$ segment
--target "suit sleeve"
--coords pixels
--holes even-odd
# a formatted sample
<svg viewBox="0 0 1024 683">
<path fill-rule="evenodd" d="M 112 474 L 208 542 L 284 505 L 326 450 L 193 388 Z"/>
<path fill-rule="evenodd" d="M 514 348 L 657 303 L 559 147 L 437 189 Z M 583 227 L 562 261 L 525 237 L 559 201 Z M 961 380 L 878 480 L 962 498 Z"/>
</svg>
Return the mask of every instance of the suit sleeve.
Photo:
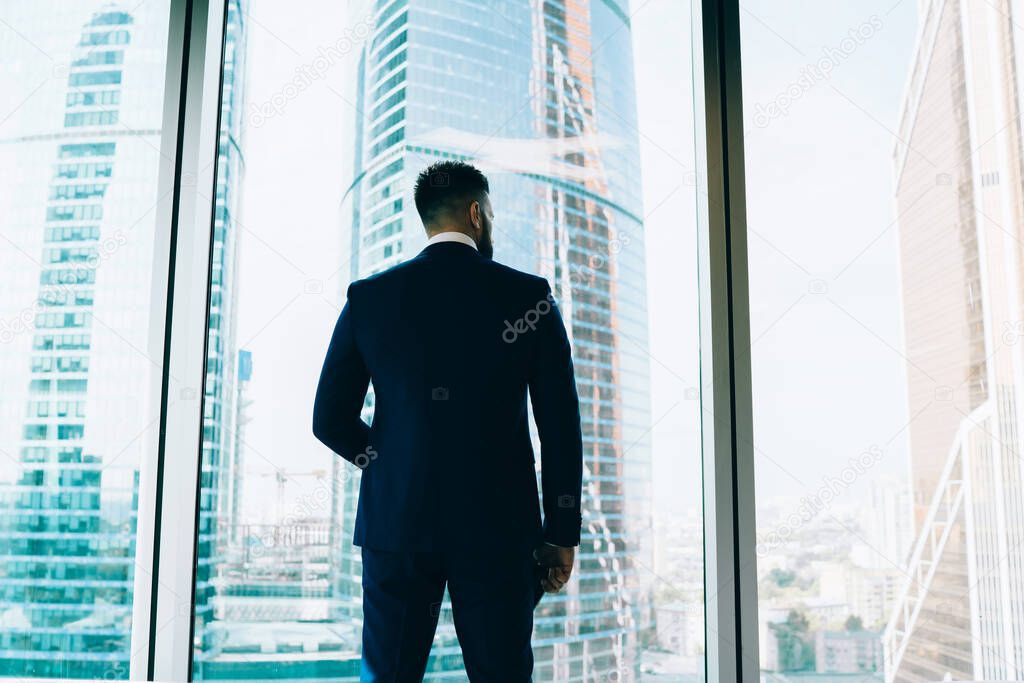
<svg viewBox="0 0 1024 683">
<path fill-rule="evenodd" d="M 580 543 L 582 474 L 582 440 L 579 404 L 570 345 L 562 318 L 546 282 L 543 289 L 545 305 L 539 304 L 536 310 L 540 313 L 537 323 L 535 345 L 529 380 L 530 395 L 541 444 L 542 491 L 544 514 L 544 542 L 563 547 L 574 547 Z"/>
<path fill-rule="evenodd" d="M 370 374 L 355 341 L 353 313 L 353 287 L 349 286 L 347 301 L 336 324 L 324 363 L 317 388 L 313 411 L 313 434 L 333 451 L 351 462 L 355 462 L 358 455 L 365 452 L 368 444 L 369 427 L 361 418 L 361 412 L 370 380 Z"/>
</svg>

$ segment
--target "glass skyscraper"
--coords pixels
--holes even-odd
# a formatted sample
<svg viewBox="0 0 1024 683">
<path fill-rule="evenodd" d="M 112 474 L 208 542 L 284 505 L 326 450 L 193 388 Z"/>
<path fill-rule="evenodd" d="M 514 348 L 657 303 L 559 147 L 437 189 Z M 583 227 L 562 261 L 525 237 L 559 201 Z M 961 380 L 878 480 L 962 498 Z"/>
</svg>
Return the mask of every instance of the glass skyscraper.
<svg viewBox="0 0 1024 683">
<path fill-rule="evenodd" d="M 131 13 L 109 6 L 93 14 L 82 30 L 68 70 L 63 126 L 57 136 L 45 215 L 41 217 L 42 247 L 31 347 L 27 405 L 19 451 L 20 466 L 17 481 L 3 488 L 0 500 L 0 552 L 4 566 L 0 589 L 0 675 L 59 677 L 127 678 L 132 601 L 138 480 L 138 467 L 107 469 L 120 455 L 90 429 L 89 419 L 105 384 L 95 373 L 131 369 L 111 360 L 107 348 L 94 355 L 94 340 L 103 333 L 93 315 L 98 305 L 107 315 L 109 289 L 99 280 L 112 270 L 101 266 L 130 240 L 108 193 L 124 162 L 119 124 L 127 53 L 134 49 L 135 19 Z"/>
<path fill-rule="evenodd" d="M 163 339 L 153 336 L 152 286 L 167 273 L 153 273 L 157 171 L 160 152 L 168 3 L 128 6 L 95 1 L 96 8 L 80 31 L 68 64 L 54 64 L 55 75 L 66 69 L 60 129 L 29 125 L 30 134 L 3 140 L 21 190 L 9 197 L 5 229 L 15 239 L 31 225 L 42 233 L 28 241 L 42 245 L 38 264 L 22 260 L 10 277 L 12 301 L 33 301 L 31 324 L 4 328 L 5 353 L 0 366 L 6 403 L 24 406 L 14 478 L 0 487 L 0 676 L 127 679 L 129 667 L 140 469 L 160 408 L 152 402 L 153 356 Z M 233 334 L 234 214 L 240 188 L 240 116 L 233 105 L 240 101 L 244 58 L 244 31 L 239 0 L 229 2 L 220 143 L 213 229 L 209 357 L 205 384 L 196 614 L 202 624 L 213 609 L 216 579 L 212 568 L 224 541 L 214 519 L 230 501 L 228 472 L 236 473 L 233 428 L 236 372 Z M 10 18 L 22 27 L 52 19 L 37 11 Z M 49 179 L 45 208 L 41 211 L 34 191 L 44 177 Z M 12 365 L 16 360 L 27 364 L 27 374 Z M 35 279 L 34 291 L 22 284 Z M 26 377 L 21 388 L 11 380 Z"/>
<path fill-rule="evenodd" d="M 651 623 L 649 576 L 652 565 L 649 371 L 644 243 L 631 30 L 626 4 L 617 0 L 511 1 L 492 11 L 441 0 L 374 0 L 371 9 L 374 27 L 359 56 L 355 180 L 347 195 L 351 208 L 351 278 L 363 278 L 415 255 L 427 240 L 409 193 L 419 171 L 434 161 L 450 158 L 471 160 L 489 175 L 495 212 L 495 259 L 548 278 L 565 317 L 573 347 L 584 432 L 583 534 L 576 577 L 562 594 L 546 596 L 536 614 L 534 642 L 537 681 L 638 680 L 640 635 Z M 359 619 L 359 560 L 350 542 L 359 477 L 346 477 L 336 504 L 343 528 L 337 584 L 350 617 Z M 461 670 L 461 656 L 446 605 L 426 676 L 439 679 Z"/>
<path fill-rule="evenodd" d="M 894 167 L 899 228 L 909 407 L 910 467 L 914 530 L 918 538 L 884 639 L 887 681 L 974 680 L 1019 680 L 1024 674 L 1024 476 L 1019 451 L 1024 359 L 1021 348 L 1021 256 L 1024 156 L 1022 152 L 1020 58 L 1010 24 L 1019 19 L 1019 3 L 921 0 L 918 50 L 906 93 Z"/>
<path fill-rule="evenodd" d="M 199 490 L 199 509 L 195 598 L 195 669 L 200 677 L 203 663 L 219 649 L 216 637 L 204 627 L 213 620 L 218 586 L 218 565 L 223 562 L 241 496 L 238 478 L 244 476 L 236 462 L 244 445 L 237 432 L 237 385 L 247 378 L 248 367 L 241 367 L 235 337 L 235 320 L 238 226 L 236 222 L 244 168 L 244 158 L 242 145 L 247 17 L 245 0 L 228 0 L 224 45 L 221 99 L 214 206 L 209 302 L 206 373 L 203 401 L 203 424 Z"/>
</svg>

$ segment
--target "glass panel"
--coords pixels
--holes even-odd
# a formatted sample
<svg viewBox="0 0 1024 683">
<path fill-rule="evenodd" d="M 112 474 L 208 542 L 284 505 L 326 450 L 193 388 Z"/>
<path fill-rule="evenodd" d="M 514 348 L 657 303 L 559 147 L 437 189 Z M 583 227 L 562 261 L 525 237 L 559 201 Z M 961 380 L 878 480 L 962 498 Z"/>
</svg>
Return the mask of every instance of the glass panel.
<svg viewBox="0 0 1024 683">
<path fill-rule="evenodd" d="M 759 542 L 761 665 L 765 671 L 863 674 L 869 680 L 1017 680 L 1024 676 L 1024 482 L 1018 441 L 1021 423 L 1021 278 L 1022 179 L 1020 84 L 1021 4 L 1002 0 L 936 0 L 790 4 L 759 1 L 744 3 L 743 38 Z"/>
<path fill-rule="evenodd" d="M 0 267 L 4 283 L 0 296 L 0 676 L 123 679 L 128 676 L 140 466 L 154 458 L 159 412 L 159 358 L 164 310 L 150 306 L 155 275 L 152 271 L 169 1 L 155 0 L 130 7 L 95 1 L 15 0 L 4 3 L 0 23 L 0 90 L 6 94 L 0 107 Z"/>
<path fill-rule="evenodd" d="M 320 367 L 349 283 L 415 256 L 427 240 L 412 201 L 413 180 L 423 167 L 441 158 L 469 158 L 489 174 L 496 217 L 496 260 L 549 278 L 570 327 L 583 412 L 585 483 L 583 540 L 573 581 L 562 594 L 545 598 L 535 615 L 536 681 L 640 681 L 644 671 L 668 682 L 703 678 L 703 582 L 700 460 L 697 448 L 696 263 L 693 253 L 694 185 L 687 6 L 657 1 L 631 8 L 617 0 L 540 3 L 512 0 L 488 12 L 440 0 L 382 0 L 346 8 L 328 1 L 289 6 L 229 4 L 215 231 L 200 512 L 194 663 L 196 679 L 358 679 L 360 665 L 361 557 L 352 540 L 360 471 L 326 450 L 311 434 L 311 409 Z M 427 668 L 429 680 L 463 680 L 464 667 L 446 598 Z M 364 416 L 373 418 L 372 392 Z"/>
</svg>

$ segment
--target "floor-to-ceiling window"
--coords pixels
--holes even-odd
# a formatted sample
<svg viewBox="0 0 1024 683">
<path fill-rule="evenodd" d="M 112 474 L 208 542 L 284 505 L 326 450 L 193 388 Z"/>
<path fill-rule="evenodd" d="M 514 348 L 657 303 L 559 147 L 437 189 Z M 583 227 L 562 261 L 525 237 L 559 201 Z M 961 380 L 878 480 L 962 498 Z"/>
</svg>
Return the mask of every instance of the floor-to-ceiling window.
<svg viewBox="0 0 1024 683">
<path fill-rule="evenodd" d="M 761 668 L 783 677 L 799 672 L 858 674 L 866 681 L 1016 680 L 1024 676 L 1024 473 L 1019 440 L 1022 413 L 1021 294 L 1022 177 L 1020 48 L 1024 33 L 1021 3 L 1004 0 L 884 0 L 855 3 L 743 3 L 744 96 L 747 179 L 760 610 Z"/>
<path fill-rule="evenodd" d="M 415 176 L 428 164 L 447 157 L 471 160 L 489 175 L 496 214 L 495 259 L 548 278 L 566 316 L 574 351 L 585 441 L 584 533 L 573 583 L 560 594 L 546 597 L 534 617 L 537 681 L 692 681 L 704 678 L 704 645 L 701 468 L 698 432 L 697 319 L 693 145 L 688 7 L 664 1 L 535 2 L 514 0 L 493 4 L 410 0 L 284 5 L 246 0 L 228 3 L 211 263 L 211 283 L 198 512 L 193 669 L 196 680 L 309 679 L 356 680 L 360 669 L 361 557 L 351 541 L 360 472 L 317 443 L 310 431 L 312 399 L 324 354 L 348 284 L 414 256 L 427 241 L 410 195 Z M 464 680 L 465 672 L 446 601 L 426 674 L 429 680 Z M 364 415 L 373 419 L 372 391 Z"/>
</svg>

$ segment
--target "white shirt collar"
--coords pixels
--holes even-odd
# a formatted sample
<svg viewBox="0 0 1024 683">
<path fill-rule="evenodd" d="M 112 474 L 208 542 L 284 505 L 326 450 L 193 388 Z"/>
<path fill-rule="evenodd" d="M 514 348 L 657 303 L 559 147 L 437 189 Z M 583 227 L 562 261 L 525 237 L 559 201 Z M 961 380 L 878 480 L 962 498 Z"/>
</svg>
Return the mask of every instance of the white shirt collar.
<svg viewBox="0 0 1024 683">
<path fill-rule="evenodd" d="M 471 237 L 463 233 L 455 231 L 446 231 L 437 234 L 429 238 L 427 242 L 427 246 L 438 243 L 445 242 L 459 242 L 477 249 L 477 245 Z"/>
</svg>

